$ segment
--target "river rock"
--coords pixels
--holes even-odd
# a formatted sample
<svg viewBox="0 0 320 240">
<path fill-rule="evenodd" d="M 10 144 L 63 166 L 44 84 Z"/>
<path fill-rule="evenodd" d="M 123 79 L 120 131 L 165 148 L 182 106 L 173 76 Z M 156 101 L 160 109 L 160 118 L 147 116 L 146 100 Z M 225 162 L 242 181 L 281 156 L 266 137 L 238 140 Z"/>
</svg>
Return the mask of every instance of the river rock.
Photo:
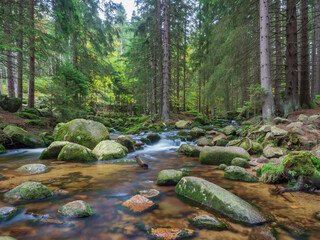
<svg viewBox="0 0 320 240">
<path fill-rule="evenodd" d="M 233 166 L 237 166 L 245 168 L 250 168 L 250 165 L 247 159 L 240 158 L 238 157 L 239 158 L 235 158 L 231 161 L 231 165 Z"/>
<path fill-rule="evenodd" d="M 123 135 L 121 135 L 117 138 L 116 142 L 117 142 L 124 146 L 128 149 L 129 152 L 134 152 L 135 150 L 135 142 L 131 137 Z"/>
<path fill-rule="evenodd" d="M 122 145 L 114 141 L 110 140 L 106 140 L 101 142 L 94 148 L 93 153 L 97 156 L 98 160 L 109 160 L 122 158 L 127 156 L 128 149 Z"/>
<path fill-rule="evenodd" d="M 219 130 L 221 132 L 228 136 L 229 135 L 236 135 L 237 131 L 237 127 L 233 126 L 229 125 L 231 126 L 228 126 Z"/>
<path fill-rule="evenodd" d="M 248 140 L 250 141 L 243 141 L 240 145 L 240 147 L 245 149 L 246 150 L 251 154 L 259 154 L 263 152 L 263 148 L 261 144 L 255 141 Z"/>
<path fill-rule="evenodd" d="M 225 170 L 225 168 L 229 167 L 225 164 L 220 164 L 217 168 L 217 170 Z"/>
<path fill-rule="evenodd" d="M 90 216 L 94 214 L 91 208 L 86 202 L 80 200 L 76 200 L 78 201 L 75 201 L 68 203 L 60 208 L 59 207 L 58 213 L 63 216 L 67 217 L 76 218 L 81 218 Z"/>
<path fill-rule="evenodd" d="M 79 144 L 86 147 L 92 149 L 100 142 L 109 138 L 109 133 L 107 128 L 101 123 L 90 120 L 80 119 L 76 119 L 64 124 L 58 124 L 54 131 L 54 141 L 67 141 Z"/>
<path fill-rule="evenodd" d="M 187 129 L 191 128 L 192 124 L 192 122 L 190 121 L 181 120 L 175 123 L 175 127 L 178 129 Z"/>
<path fill-rule="evenodd" d="M 45 186 L 40 183 L 36 182 L 25 182 L 11 190 L 4 195 L 6 199 L 13 200 L 23 201 L 34 200 L 40 200 L 53 196 L 53 192 Z"/>
<path fill-rule="evenodd" d="M 269 163 L 269 159 L 264 156 L 260 156 L 257 160 L 258 163 Z"/>
<path fill-rule="evenodd" d="M 201 150 L 197 147 L 192 145 L 185 144 L 182 144 L 179 149 L 178 151 L 179 153 L 183 153 L 189 156 L 195 157 L 199 157 L 200 151 Z"/>
<path fill-rule="evenodd" d="M 148 231 L 149 235 L 154 239 L 173 240 L 178 239 L 182 239 L 189 238 L 195 235 L 195 231 L 190 229 L 169 228 L 168 227 L 164 228 L 159 227 L 155 228 L 152 228 L 152 229 Z"/>
<path fill-rule="evenodd" d="M 197 139 L 201 137 L 206 135 L 206 130 L 202 129 L 203 128 L 199 128 L 195 127 L 197 128 L 192 128 L 190 132 L 189 131 L 189 135 L 190 135 L 192 139 Z"/>
<path fill-rule="evenodd" d="M 212 140 L 212 144 L 218 146 L 220 146 L 223 141 L 224 143 L 227 142 L 226 146 L 228 143 L 228 141 L 226 135 L 222 133 L 218 134 L 220 135 L 215 136 Z"/>
<path fill-rule="evenodd" d="M 31 174 L 39 174 L 47 172 L 49 169 L 46 165 L 42 164 L 26 164 L 28 165 L 24 165 L 18 168 L 17 171 L 18 171 Z"/>
<path fill-rule="evenodd" d="M 174 186 L 180 181 L 183 176 L 183 172 L 182 171 L 172 170 L 163 170 L 159 172 L 157 180 L 157 185 L 162 186 Z"/>
<path fill-rule="evenodd" d="M 21 145 L 25 147 L 36 148 L 45 146 L 45 144 L 42 138 L 34 134 L 30 133 L 23 129 L 16 126 L 10 125 L 6 127 L 5 127 L 3 131 L 13 142 L 16 142 Z"/>
<path fill-rule="evenodd" d="M 160 141 L 161 139 L 160 135 L 155 133 L 152 133 L 148 135 L 147 138 L 148 139 L 150 140 L 151 144 L 154 144 Z"/>
<path fill-rule="evenodd" d="M 17 209 L 19 208 L 13 207 L 9 206 L 11 207 L 1 207 L 0 210 L 0 222 L 3 221 L 7 221 L 11 219 L 18 214 L 19 210 Z"/>
<path fill-rule="evenodd" d="M 43 150 L 39 157 L 39 159 L 57 159 L 59 154 L 64 146 L 70 143 L 71 142 L 65 141 L 56 141 L 52 143 L 47 147 L 47 148 Z"/>
<path fill-rule="evenodd" d="M 218 219 L 212 216 L 204 215 L 200 215 L 202 216 L 199 216 L 192 218 L 189 219 L 189 222 L 195 226 L 199 228 L 214 229 L 221 229 L 226 228 L 226 225 L 223 223 Z"/>
<path fill-rule="evenodd" d="M 153 198 L 157 198 L 160 194 L 160 192 L 158 190 L 154 189 L 151 189 L 147 190 L 143 190 L 139 191 L 139 193 L 140 195 L 150 199 Z"/>
<path fill-rule="evenodd" d="M 183 177 L 175 188 L 176 193 L 197 202 L 202 204 L 219 212 L 237 221 L 252 224 L 259 224 L 267 221 L 260 211 L 250 204 L 235 195 L 224 189 L 212 183 L 200 178 L 194 177 Z"/>
<path fill-rule="evenodd" d="M 199 159 L 202 164 L 217 165 L 224 164 L 230 165 L 232 160 L 237 157 L 247 159 L 251 158 L 248 152 L 242 148 L 238 147 L 220 147 L 214 146 L 216 147 L 204 147 L 200 152 L 200 154 Z"/>
<path fill-rule="evenodd" d="M 269 228 L 265 227 L 256 227 L 254 228 L 253 228 L 249 236 L 249 240 L 276 240 L 276 239 L 273 235 Z"/>
<path fill-rule="evenodd" d="M 18 239 L 8 236 L 0 236 L 0 240 L 16 240 Z"/>
<path fill-rule="evenodd" d="M 64 146 L 59 154 L 57 159 L 60 161 L 75 162 L 94 162 L 98 160 L 95 154 L 88 148 L 75 143 L 68 143 L 68 144 Z"/>
<path fill-rule="evenodd" d="M 209 139 L 205 137 L 202 137 L 197 140 L 197 145 L 200 146 L 213 146 L 212 141 L 212 139 Z"/>
<path fill-rule="evenodd" d="M 154 208 L 156 205 L 154 202 L 143 196 L 139 195 L 136 195 L 134 196 L 123 203 L 122 206 L 127 208 L 131 211 L 135 213 L 142 213 L 149 210 Z"/>
<path fill-rule="evenodd" d="M 260 180 L 255 176 L 253 175 L 243 168 L 242 167 L 234 166 L 230 166 L 226 168 L 225 169 L 224 178 L 230 179 L 233 180 L 238 180 L 248 182 L 257 182 Z"/>
<path fill-rule="evenodd" d="M 274 125 L 271 129 L 271 137 L 282 137 L 287 135 L 288 133 L 288 131 L 282 129 L 275 126 Z"/>
<path fill-rule="evenodd" d="M 274 147 L 271 145 L 267 145 L 263 150 L 263 155 L 264 153 L 265 157 L 270 158 L 277 158 L 282 156 L 286 154 L 285 150 L 284 150 L 280 148 Z"/>
</svg>

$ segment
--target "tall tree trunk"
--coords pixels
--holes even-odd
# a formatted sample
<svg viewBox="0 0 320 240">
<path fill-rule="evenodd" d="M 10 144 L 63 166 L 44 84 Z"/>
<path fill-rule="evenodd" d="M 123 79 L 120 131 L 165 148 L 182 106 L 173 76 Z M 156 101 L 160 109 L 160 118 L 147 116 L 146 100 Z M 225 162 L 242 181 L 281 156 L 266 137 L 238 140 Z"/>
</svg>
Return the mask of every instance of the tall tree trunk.
<svg viewBox="0 0 320 240">
<path fill-rule="evenodd" d="M 78 68 L 78 53 L 77 38 L 77 33 L 75 32 L 73 35 L 73 68 L 76 69 Z M 78 30 L 74 30 L 76 31 Z"/>
<path fill-rule="evenodd" d="M 158 47 L 158 71 L 159 75 L 158 76 L 158 80 L 160 84 L 160 93 L 159 91 L 160 101 L 159 110 L 160 116 L 162 116 L 163 98 L 163 54 L 162 33 L 162 11 L 162 7 L 161 0 L 157 0 L 157 21 Z"/>
<path fill-rule="evenodd" d="M 23 25 L 23 19 L 24 21 L 23 14 L 23 0 L 19 0 L 19 23 L 20 29 L 18 35 L 18 45 L 19 49 L 18 54 L 18 67 L 17 65 L 18 71 L 18 98 L 22 99 L 23 97 L 23 29 L 22 31 Z"/>
<path fill-rule="evenodd" d="M 2 67 L 2 63 L 1 54 L 0 56 L 0 83 L 1 87 L 0 85 L 1 89 L 1 94 L 4 94 L 3 87 L 3 73 L 2 69 L 3 71 Z"/>
<path fill-rule="evenodd" d="M 315 76 L 313 90 L 313 94 L 314 96 L 320 94 L 320 0 L 316 0 L 315 3 L 315 42 L 316 46 L 315 65 Z"/>
<path fill-rule="evenodd" d="M 298 84 L 298 76 L 297 72 L 298 68 L 297 51 L 297 27 L 296 4 L 296 0 L 287 0 L 286 19 L 287 24 L 286 27 L 286 40 L 287 44 L 286 55 L 286 65 L 285 69 L 286 75 L 286 97 L 284 109 L 285 116 L 287 116 L 297 108 L 298 102 L 298 96 L 297 92 Z"/>
<path fill-rule="evenodd" d="M 316 91 L 316 77 L 317 59 L 317 51 L 316 34 L 318 30 L 316 23 L 316 3 L 313 7 L 313 28 L 312 53 L 312 71 L 311 90 L 311 96 L 313 101 L 315 99 Z"/>
<path fill-rule="evenodd" d="M 169 94 L 170 74 L 170 52 L 169 41 L 170 43 L 169 34 L 170 29 L 169 18 L 169 0 L 164 0 L 163 2 L 164 18 L 164 66 L 163 88 L 163 102 L 161 119 L 167 121 L 165 120 L 169 120 L 170 116 L 169 115 Z"/>
<path fill-rule="evenodd" d="M 302 107 L 306 106 L 306 107 L 310 108 L 312 107 L 310 95 L 309 69 L 309 48 L 308 27 L 308 0 L 301 0 L 301 17 L 302 21 L 301 28 L 301 54 L 300 52 L 301 60 L 300 59 L 301 67 L 301 72 L 300 93 L 300 103 Z"/>
<path fill-rule="evenodd" d="M 29 13 L 30 29 L 31 31 L 29 39 L 29 43 L 30 47 L 29 52 L 30 57 L 29 64 L 29 76 L 28 101 L 28 107 L 30 108 L 34 108 L 34 104 L 35 98 L 34 94 L 35 74 L 35 40 L 34 33 L 35 35 L 34 22 L 34 0 L 29 0 Z"/>
<path fill-rule="evenodd" d="M 187 44 L 187 18 L 185 19 L 184 34 L 184 43 L 183 62 L 183 110 L 185 113 L 186 109 L 186 60 Z"/>
<path fill-rule="evenodd" d="M 275 3 L 275 9 L 276 13 L 275 20 L 275 35 L 276 59 L 276 63 L 275 84 L 275 105 L 278 112 L 283 113 L 283 102 L 281 94 L 282 71 L 282 60 L 281 39 L 281 19 L 280 10 L 281 12 L 280 0 L 276 0 Z"/>
<path fill-rule="evenodd" d="M 153 79 L 153 111 L 156 115 L 157 111 L 157 85 L 158 83 L 157 72 L 158 74 L 157 69 L 158 71 L 157 66 L 156 51 L 153 51 L 154 56 L 153 59 L 154 74 Z"/>
<path fill-rule="evenodd" d="M 176 86 L 177 102 L 176 107 L 177 105 L 177 113 L 179 113 L 180 109 L 180 52 L 179 43 L 177 46 L 177 73 Z"/>
<path fill-rule="evenodd" d="M 273 118 L 274 110 L 274 106 L 272 89 L 272 85 L 270 67 L 269 31 L 270 26 L 269 23 L 270 22 L 269 17 L 269 5 L 268 0 L 260 0 L 260 64 L 261 72 L 260 70 L 261 78 L 261 85 L 265 92 L 262 96 L 262 116 L 264 122 L 270 122 Z"/>
</svg>

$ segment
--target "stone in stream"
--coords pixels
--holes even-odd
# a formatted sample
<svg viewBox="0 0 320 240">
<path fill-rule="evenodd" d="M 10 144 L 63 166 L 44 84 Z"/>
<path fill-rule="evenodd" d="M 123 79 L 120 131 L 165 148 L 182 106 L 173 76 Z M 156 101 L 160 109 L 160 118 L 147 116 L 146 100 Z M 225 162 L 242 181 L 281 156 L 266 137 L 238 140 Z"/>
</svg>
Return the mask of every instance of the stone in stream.
<svg viewBox="0 0 320 240">
<path fill-rule="evenodd" d="M 98 160 L 95 154 L 88 148 L 75 143 L 68 143 L 68 144 L 64 146 L 59 154 L 57 159 L 60 161 L 75 162 L 94 162 Z"/>
<path fill-rule="evenodd" d="M 16 240 L 18 239 L 8 236 L 0 236 L 0 240 Z"/>
<path fill-rule="evenodd" d="M 232 160 L 237 157 L 247 159 L 251 158 L 248 152 L 242 148 L 238 147 L 220 147 L 214 146 L 216 147 L 205 147 L 200 151 L 200 155 L 199 157 L 200 163 L 204 164 L 215 165 L 225 164 L 230 165 Z"/>
<path fill-rule="evenodd" d="M 156 228 L 152 228 L 148 230 L 148 235 L 154 239 L 172 240 L 179 239 L 183 239 L 191 237 L 195 235 L 195 231 L 190 229 L 169 228 L 165 227 L 166 228 L 157 227 Z"/>
<path fill-rule="evenodd" d="M 91 149 L 92 149 L 100 142 L 104 140 L 109 139 L 109 133 L 107 128 L 101 123 L 95 121 L 82 119 L 76 119 L 64 124 L 58 124 L 55 128 L 53 134 L 55 141 L 67 141 L 79 144 Z"/>
<path fill-rule="evenodd" d="M 14 207 L 10 207 L 12 206 L 8 207 L 1 207 L 0 210 L 0 222 L 3 221 L 7 221 L 11 219 L 17 215 L 19 211 L 18 208 Z"/>
<path fill-rule="evenodd" d="M 202 129 L 203 128 L 199 128 L 195 127 L 197 128 L 192 128 L 190 132 L 189 131 L 189 135 L 190 135 L 192 139 L 197 139 L 201 137 L 206 135 L 206 130 Z"/>
<path fill-rule="evenodd" d="M 160 192 L 158 190 L 154 189 L 151 189 L 147 190 L 142 190 L 138 192 L 140 195 L 150 199 L 158 197 L 160 194 Z"/>
<path fill-rule="evenodd" d="M 178 129 L 186 129 L 191 128 L 192 124 L 192 122 L 190 121 L 181 120 L 175 123 L 175 127 Z"/>
<path fill-rule="evenodd" d="M 225 170 L 225 168 L 229 167 L 225 164 L 220 164 L 217 168 L 217 170 Z"/>
<path fill-rule="evenodd" d="M 93 153 L 97 156 L 98 160 L 109 160 L 122 158 L 127 156 L 128 149 L 122 145 L 114 141 L 110 140 L 106 140 L 101 142 L 93 149 Z"/>
<path fill-rule="evenodd" d="M 234 126 L 230 126 L 232 125 L 228 126 L 219 130 L 219 132 L 221 132 L 228 136 L 229 135 L 236 135 L 237 131 L 238 128 Z"/>
<path fill-rule="evenodd" d="M 40 183 L 36 182 L 25 182 L 16 187 L 8 192 L 4 195 L 6 199 L 11 200 L 21 201 L 25 201 L 40 200 L 53 196 L 53 192 L 45 186 Z"/>
<path fill-rule="evenodd" d="M 135 142 L 131 137 L 123 135 L 121 135 L 117 138 L 116 142 L 117 142 L 124 146 L 128 149 L 129 152 L 134 152 L 135 150 Z"/>
<path fill-rule="evenodd" d="M 183 153 L 188 156 L 194 157 L 198 157 L 200 153 L 200 149 L 196 146 L 186 144 L 182 144 L 179 148 L 178 151 L 179 153 Z"/>
<path fill-rule="evenodd" d="M 151 144 L 154 144 L 160 141 L 161 139 L 160 135 L 155 133 L 152 133 L 148 135 L 147 138 L 148 139 L 150 140 Z"/>
<path fill-rule="evenodd" d="M 39 174 L 47 172 L 49 169 L 46 165 L 42 164 L 26 164 L 28 165 L 24 165 L 18 168 L 17 171 L 18 171 L 31 174 Z"/>
<path fill-rule="evenodd" d="M 232 167 L 233 166 L 237 166 L 245 168 L 250 168 L 250 164 L 247 159 L 245 159 L 237 157 L 238 158 L 234 158 L 231 162 Z"/>
<path fill-rule="evenodd" d="M 205 137 L 202 137 L 197 140 L 197 145 L 200 146 L 213 146 L 212 141 L 213 140 Z"/>
<path fill-rule="evenodd" d="M 204 215 L 200 215 L 202 216 L 199 216 L 192 218 L 189 219 L 189 222 L 195 226 L 199 228 L 214 229 L 221 229 L 226 228 L 226 225 L 223 223 L 218 219 L 212 216 Z"/>
<path fill-rule="evenodd" d="M 243 168 L 242 167 L 234 166 L 230 166 L 226 168 L 225 169 L 224 178 L 234 180 L 239 180 L 247 182 L 257 182 L 260 180 L 255 176 L 253 175 Z"/>
<path fill-rule="evenodd" d="M 39 157 L 39 159 L 57 159 L 59 154 L 64 146 L 71 142 L 65 141 L 56 141 L 52 143 L 47 147 L 47 148 L 43 150 Z"/>
<path fill-rule="evenodd" d="M 68 203 L 60 208 L 59 207 L 58 213 L 63 216 L 73 218 L 81 218 L 90 216 L 94 214 L 94 213 L 91 208 L 86 202 L 79 200 Z"/>
<path fill-rule="evenodd" d="M 139 195 L 136 195 L 134 196 L 123 203 L 122 202 L 122 206 L 130 210 L 131 212 L 136 213 L 142 213 L 152 209 L 156 207 L 158 205 L 154 203 L 154 202 L 143 196 Z"/>
<path fill-rule="evenodd" d="M 200 178 L 194 177 L 183 177 L 175 188 L 176 193 L 187 198 L 204 205 L 217 211 L 237 221 L 250 224 L 259 224 L 267 221 L 266 220 L 262 213 L 256 208 L 247 202 L 230 192 L 212 183 Z"/>
<path fill-rule="evenodd" d="M 162 186 L 174 186 L 180 181 L 183 176 L 183 172 L 182 171 L 172 170 L 163 170 L 159 172 L 157 180 L 157 185 Z"/>
<path fill-rule="evenodd" d="M 249 240 L 276 240 L 276 238 L 272 233 L 270 229 L 266 227 L 256 227 L 254 228 L 253 228 L 249 236 Z"/>
</svg>

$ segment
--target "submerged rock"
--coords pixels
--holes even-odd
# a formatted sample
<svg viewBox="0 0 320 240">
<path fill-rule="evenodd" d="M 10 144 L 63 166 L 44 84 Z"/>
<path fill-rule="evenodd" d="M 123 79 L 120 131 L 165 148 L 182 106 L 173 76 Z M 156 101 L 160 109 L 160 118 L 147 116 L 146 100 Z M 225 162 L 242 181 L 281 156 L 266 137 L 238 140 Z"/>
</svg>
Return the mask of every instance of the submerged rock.
<svg viewBox="0 0 320 240">
<path fill-rule="evenodd" d="M 68 203 L 60 208 L 59 207 L 58 213 L 62 215 L 62 216 L 74 218 L 81 218 L 90 216 L 94 214 L 91 208 L 86 202 L 79 200 Z"/>
<path fill-rule="evenodd" d="M 187 155 L 187 156 L 198 157 L 200 153 L 200 149 L 198 147 L 191 145 L 186 144 L 182 144 L 179 149 L 178 151 L 179 153 L 183 153 Z"/>
<path fill-rule="evenodd" d="M 151 199 L 151 198 L 155 198 L 159 196 L 160 194 L 160 192 L 158 190 L 154 189 L 150 189 L 148 190 L 143 190 L 139 191 L 139 193 L 140 195 Z"/>
<path fill-rule="evenodd" d="M 134 196 L 123 203 L 122 206 L 127 208 L 131 211 L 135 213 L 142 213 L 146 211 L 150 210 L 156 207 L 157 206 L 154 202 L 143 196 L 139 195 L 136 195 Z"/>
<path fill-rule="evenodd" d="M 181 120 L 175 123 L 175 127 L 178 129 L 186 129 L 191 128 L 192 124 L 192 122 L 190 121 Z"/>
<path fill-rule="evenodd" d="M 257 224 L 261 223 L 266 222 L 265 216 L 254 207 L 250 204 L 235 195 L 220 187 L 214 184 L 203 179 L 198 178 L 194 177 L 183 177 L 175 188 L 176 193 L 197 202 L 202 204 L 219 212 L 237 221 L 252 224 Z"/>
<path fill-rule="evenodd" d="M 314 218 L 320 221 L 320 212 L 316 212 L 314 215 Z"/>
<path fill-rule="evenodd" d="M 249 240 L 276 240 L 276 239 L 275 235 L 274 237 L 270 229 L 266 227 L 257 227 L 253 228 L 249 236 Z"/>
<path fill-rule="evenodd" d="M 199 216 L 192 218 L 189 219 L 189 222 L 195 226 L 199 228 L 214 229 L 221 229 L 226 228 L 226 225 L 223 223 L 218 219 L 212 216 L 204 215 L 200 215 L 202 216 Z"/>
<path fill-rule="evenodd" d="M 11 206 L 9 207 L 1 207 L 0 210 L 0 222 L 3 221 L 7 221 L 11 219 L 18 214 L 19 210 L 15 207 L 11 207 Z"/>
<path fill-rule="evenodd" d="M 60 161 L 75 162 L 94 162 L 98 160 L 97 158 L 89 148 L 85 147 L 75 143 L 68 143 L 68 144 L 64 146 L 59 154 L 57 159 Z"/>
<path fill-rule="evenodd" d="M 168 240 L 183 239 L 191 237 L 195 235 L 195 234 L 194 230 L 188 229 L 169 228 L 165 227 L 167 228 L 156 227 L 158 228 L 152 228 L 152 229 L 148 231 L 148 234 L 154 239 Z"/>
<path fill-rule="evenodd" d="M 230 165 L 232 160 L 237 157 L 247 159 L 251 158 L 248 152 L 242 148 L 238 147 L 204 147 L 200 152 L 199 161 L 203 164 L 217 165 L 224 164 Z"/>
<path fill-rule="evenodd" d="M 31 174 L 39 174 L 47 172 L 49 169 L 46 165 L 42 164 L 26 164 L 28 165 L 24 165 L 18 168 L 17 171 L 23 172 Z"/>
<path fill-rule="evenodd" d="M 100 142 L 109 138 L 109 133 L 107 128 L 101 123 L 90 120 L 80 119 L 76 119 L 64 124 L 57 125 L 54 131 L 54 141 L 67 141 L 79 144 L 86 147 L 92 149 Z"/>
<path fill-rule="evenodd" d="M 161 139 L 160 135 L 155 133 L 151 133 L 153 134 L 150 134 L 147 136 L 148 137 L 146 138 L 150 140 L 151 144 L 154 144 L 160 141 Z"/>
<path fill-rule="evenodd" d="M 61 152 L 62 148 L 70 142 L 66 141 L 56 141 L 52 143 L 45 149 L 44 149 L 40 155 L 39 159 L 54 159 L 58 158 L 59 153 Z"/>
<path fill-rule="evenodd" d="M 255 176 L 253 175 L 243 168 L 242 167 L 234 166 L 230 166 L 226 168 L 225 169 L 224 178 L 230 179 L 233 180 L 239 180 L 247 182 L 257 182 L 260 180 Z"/>
<path fill-rule="evenodd" d="M 122 145 L 114 141 L 110 140 L 106 140 L 101 142 L 93 149 L 93 153 L 97 156 L 98 160 L 109 160 L 122 158 L 127 156 L 128 149 Z"/>
<path fill-rule="evenodd" d="M 23 201 L 32 200 L 40 200 L 53 196 L 53 192 L 45 186 L 40 183 L 36 182 L 25 182 L 11 190 L 4 195 L 6 199 L 13 200 Z"/>
<path fill-rule="evenodd" d="M 250 165 L 247 159 L 239 158 L 234 158 L 231 163 L 232 166 L 237 166 L 245 168 L 250 168 Z"/>
<path fill-rule="evenodd" d="M 127 148 L 129 152 L 134 152 L 135 150 L 135 142 L 132 138 L 128 136 L 121 135 L 117 138 L 118 139 L 115 141 L 119 143 Z"/>
<path fill-rule="evenodd" d="M 172 170 L 163 170 L 159 172 L 157 180 L 157 185 L 162 186 L 174 186 L 180 181 L 183 176 L 183 172 L 182 171 Z"/>
</svg>

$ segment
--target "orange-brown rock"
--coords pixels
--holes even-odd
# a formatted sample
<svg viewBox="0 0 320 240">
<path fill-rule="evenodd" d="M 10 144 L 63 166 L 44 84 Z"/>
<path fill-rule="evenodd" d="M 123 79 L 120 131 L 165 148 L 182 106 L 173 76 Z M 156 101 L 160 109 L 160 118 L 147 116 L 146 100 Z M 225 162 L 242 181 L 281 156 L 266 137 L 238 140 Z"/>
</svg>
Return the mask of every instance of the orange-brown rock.
<svg viewBox="0 0 320 240">
<path fill-rule="evenodd" d="M 136 213 L 140 213 L 148 210 L 154 207 L 155 205 L 155 203 L 147 198 L 143 196 L 139 195 L 136 195 L 125 202 L 121 205 Z"/>
<path fill-rule="evenodd" d="M 150 236 L 156 239 L 169 240 L 179 239 L 189 237 L 194 235 L 195 233 L 193 230 L 189 229 L 170 228 L 153 228 L 150 232 Z"/>
</svg>

